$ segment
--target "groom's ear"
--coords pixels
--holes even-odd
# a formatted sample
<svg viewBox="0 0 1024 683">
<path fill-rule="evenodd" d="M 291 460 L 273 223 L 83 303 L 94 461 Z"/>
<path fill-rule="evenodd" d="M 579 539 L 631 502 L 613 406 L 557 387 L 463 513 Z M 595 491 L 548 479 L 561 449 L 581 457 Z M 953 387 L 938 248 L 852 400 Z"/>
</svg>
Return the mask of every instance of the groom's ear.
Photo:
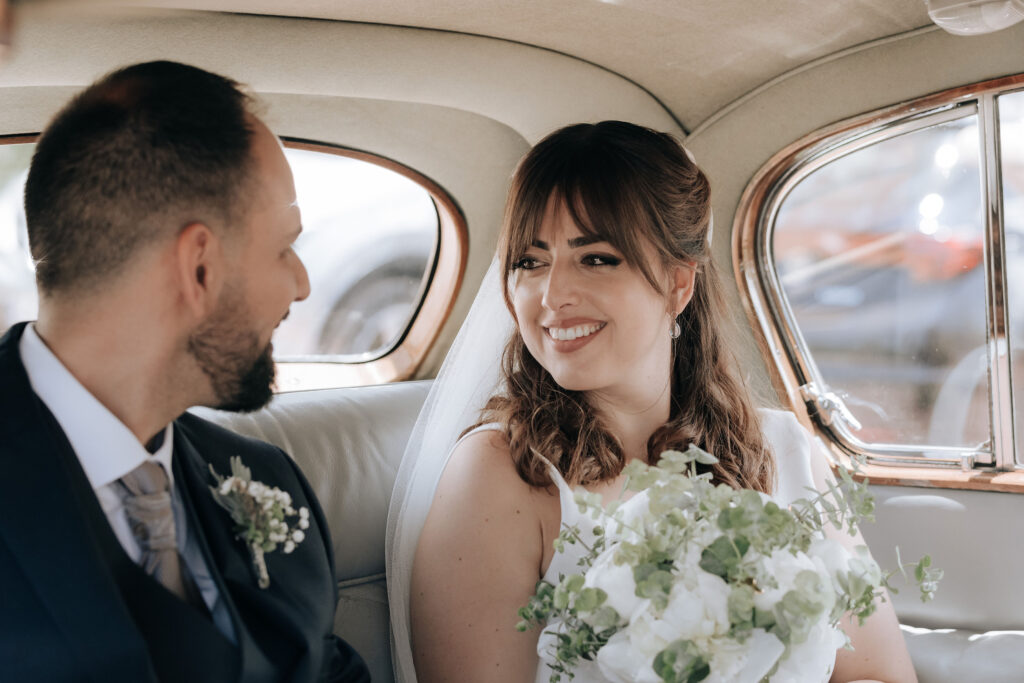
<svg viewBox="0 0 1024 683">
<path fill-rule="evenodd" d="M 216 305 L 225 280 L 225 266 L 222 240 L 205 224 L 198 222 L 187 225 L 179 234 L 175 246 L 176 268 L 179 291 L 184 307 L 197 318 L 203 318 L 211 312 Z"/>
</svg>

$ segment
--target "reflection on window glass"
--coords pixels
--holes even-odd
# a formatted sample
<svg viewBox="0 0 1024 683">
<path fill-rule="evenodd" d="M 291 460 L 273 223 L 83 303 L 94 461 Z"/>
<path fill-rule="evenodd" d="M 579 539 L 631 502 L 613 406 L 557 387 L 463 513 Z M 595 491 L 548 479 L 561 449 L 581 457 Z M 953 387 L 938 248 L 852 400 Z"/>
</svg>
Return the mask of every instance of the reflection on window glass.
<svg viewBox="0 0 1024 683">
<path fill-rule="evenodd" d="M 1009 315 L 1011 359 L 1013 374 L 1013 392 L 1016 396 L 1014 407 L 1017 457 L 1017 463 L 1024 462 L 1024 377 L 1024 296 L 1024 91 L 998 97 L 1000 123 L 1006 263 L 1007 303 Z"/>
<path fill-rule="evenodd" d="M 782 204 L 775 224 L 772 251 L 782 287 L 800 332 L 828 390 L 837 393 L 862 426 L 851 431 L 864 444 L 975 446 L 989 438 L 983 238 L 977 119 L 973 116 L 891 138 L 841 157 L 815 171 L 796 186 Z"/>
<path fill-rule="evenodd" d="M 383 355 L 396 344 L 407 329 L 422 298 L 436 250 L 438 234 L 438 217 L 432 198 L 422 186 L 400 174 L 372 163 L 334 154 L 288 148 L 287 155 L 294 174 L 304 230 L 295 247 L 309 274 L 312 294 L 304 301 L 292 305 L 289 317 L 278 329 L 274 337 L 275 353 L 280 361 L 319 355 L 342 355 L 347 360 L 365 360 Z"/>
<path fill-rule="evenodd" d="M 293 170 L 304 229 L 295 249 L 307 267 L 312 291 L 307 300 L 292 305 L 288 319 L 277 329 L 274 339 L 276 358 L 284 361 L 331 355 L 349 361 L 373 359 L 387 353 L 401 338 L 409 326 L 424 293 L 437 246 L 438 220 L 433 200 L 424 188 L 402 175 L 372 163 L 330 153 L 286 149 Z M 34 144 L 0 145 L 0 330 L 22 320 L 35 319 L 38 306 L 21 197 Z"/>
</svg>

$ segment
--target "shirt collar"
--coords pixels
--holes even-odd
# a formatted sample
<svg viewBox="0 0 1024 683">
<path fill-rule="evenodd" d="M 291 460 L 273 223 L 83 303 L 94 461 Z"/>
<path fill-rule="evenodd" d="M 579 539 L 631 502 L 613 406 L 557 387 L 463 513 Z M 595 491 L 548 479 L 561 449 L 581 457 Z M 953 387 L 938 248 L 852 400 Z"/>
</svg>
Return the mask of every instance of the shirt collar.
<svg viewBox="0 0 1024 683">
<path fill-rule="evenodd" d="M 134 434 L 84 387 L 79 382 L 38 336 L 33 322 L 25 327 L 19 346 L 21 358 L 33 390 L 51 411 L 71 444 L 94 490 L 116 481 L 151 457 L 157 460 L 164 468 L 171 484 L 173 480 L 171 461 L 173 449 L 173 430 L 169 424 L 165 429 L 163 444 L 152 456 L 137 439 Z"/>
</svg>

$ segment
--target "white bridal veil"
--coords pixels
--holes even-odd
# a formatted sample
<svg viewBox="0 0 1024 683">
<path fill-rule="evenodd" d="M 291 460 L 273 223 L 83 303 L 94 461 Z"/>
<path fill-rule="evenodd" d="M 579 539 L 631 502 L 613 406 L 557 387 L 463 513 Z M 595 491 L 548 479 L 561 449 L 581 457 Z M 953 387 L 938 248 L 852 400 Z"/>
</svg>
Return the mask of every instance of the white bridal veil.
<svg viewBox="0 0 1024 683">
<path fill-rule="evenodd" d="M 386 538 L 386 564 L 392 640 L 392 658 L 397 683 L 416 683 L 410 644 L 409 601 L 412 564 L 418 540 L 436 488 L 452 449 L 462 431 L 477 421 L 481 407 L 497 389 L 502 351 L 513 328 L 513 322 L 502 297 L 498 262 L 495 258 L 486 274 L 470 310 L 433 384 L 412 432 L 397 474 L 388 514 Z"/>
</svg>

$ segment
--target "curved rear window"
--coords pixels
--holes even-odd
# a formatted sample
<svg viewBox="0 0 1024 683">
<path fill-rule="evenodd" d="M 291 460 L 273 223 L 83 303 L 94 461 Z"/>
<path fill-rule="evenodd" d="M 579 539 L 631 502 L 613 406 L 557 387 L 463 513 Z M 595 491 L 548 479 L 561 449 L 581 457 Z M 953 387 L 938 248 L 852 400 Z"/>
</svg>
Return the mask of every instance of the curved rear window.
<svg viewBox="0 0 1024 683">
<path fill-rule="evenodd" d="M 464 262 L 465 226 L 453 202 L 428 180 L 403 166 L 358 152 L 298 141 L 286 142 L 286 154 L 293 171 L 304 230 L 294 247 L 308 270 L 312 294 L 305 300 L 292 305 L 289 317 L 276 329 L 274 344 L 281 389 L 293 389 L 373 383 L 407 378 L 413 373 L 439 329 L 457 290 Z M 22 201 L 23 189 L 34 145 L 31 135 L 0 143 L 0 328 L 5 329 L 15 322 L 36 318 L 38 305 Z M 387 358 L 406 342 L 410 345 L 400 362 Z M 442 247 L 450 252 L 438 268 Z M 432 306 L 425 305 L 431 295 L 435 300 Z"/>
</svg>

